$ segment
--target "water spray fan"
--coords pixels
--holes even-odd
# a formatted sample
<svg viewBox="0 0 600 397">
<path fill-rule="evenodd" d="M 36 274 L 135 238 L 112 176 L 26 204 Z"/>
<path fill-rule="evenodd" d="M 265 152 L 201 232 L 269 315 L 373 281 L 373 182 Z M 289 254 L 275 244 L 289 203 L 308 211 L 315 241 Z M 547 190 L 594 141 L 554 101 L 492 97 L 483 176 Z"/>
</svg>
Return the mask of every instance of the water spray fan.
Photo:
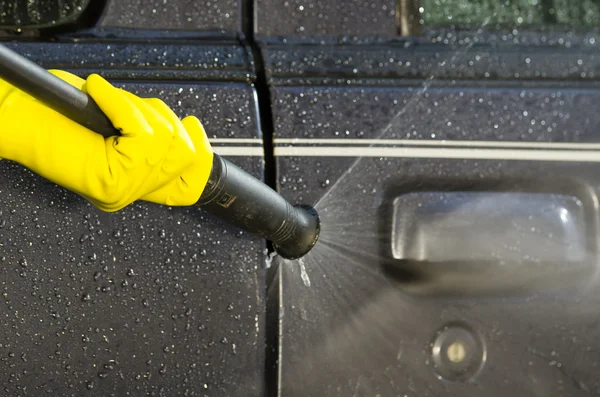
<svg viewBox="0 0 600 397">
<path fill-rule="evenodd" d="M 320 228 L 320 221 L 316 210 L 309 206 L 301 205 L 293 206 L 270 187 L 227 160 L 214 153 L 213 165 L 208 182 L 196 205 L 238 227 L 252 234 L 266 239 L 272 242 L 278 254 L 287 259 L 300 258 L 309 252 L 318 240 Z M 72 120 L 105 137 L 115 136 L 120 134 L 90 96 L 86 93 L 72 86 L 41 67 L 3 45 L 0 45 L 0 77 L 9 83 L 27 93 Z"/>
</svg>

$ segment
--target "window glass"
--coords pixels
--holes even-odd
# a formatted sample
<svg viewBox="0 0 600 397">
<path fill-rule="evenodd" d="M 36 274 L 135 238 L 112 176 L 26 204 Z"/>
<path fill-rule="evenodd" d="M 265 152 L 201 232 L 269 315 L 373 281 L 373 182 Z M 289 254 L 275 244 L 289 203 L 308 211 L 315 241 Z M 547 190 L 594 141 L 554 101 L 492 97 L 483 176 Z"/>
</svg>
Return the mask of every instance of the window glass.
<svg viewBox="0 0 600 397">
<path fill-rule="evenodd" d="M 424 25 L 429 26 L 464 25 L 477 25 L 484 24 L 541 26 L 564 25 L 576 27 L 596 27 L 600 25 L 600 0 L 421 0 L 419 10 Z"/>
</svg>

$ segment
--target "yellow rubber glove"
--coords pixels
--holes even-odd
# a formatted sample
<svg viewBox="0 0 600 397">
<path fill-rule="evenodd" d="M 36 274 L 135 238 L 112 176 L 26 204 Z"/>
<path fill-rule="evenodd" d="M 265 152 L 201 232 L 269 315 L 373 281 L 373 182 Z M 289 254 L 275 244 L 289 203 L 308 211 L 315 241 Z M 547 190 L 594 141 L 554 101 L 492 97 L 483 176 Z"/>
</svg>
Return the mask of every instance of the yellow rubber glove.
<svg viewBox="0 0 600 397">
<path fill-rule="evenodd" d="M 55 183 L 83 196 L 103 211 L 110 212 L 118 211 L 138 199 L 166 205 L 177 206 L 192 205 L 197 202 L 207 182 L 212 166 L 213 152 L 201 123 L 194 117 L 187 117 L 182 121 L 159 99 L 143 99 L 123 90 L 114 87 L 98 75 L 91 75 L 85 80 L 63 71 L 51 71 L 57 76 L 91 95 L 92 97 L 122 135 L 117 137 L 104 138 L 47 107 L 27 94 L 0 80 L 0 157 L 17 162 Z"/>
</svg>

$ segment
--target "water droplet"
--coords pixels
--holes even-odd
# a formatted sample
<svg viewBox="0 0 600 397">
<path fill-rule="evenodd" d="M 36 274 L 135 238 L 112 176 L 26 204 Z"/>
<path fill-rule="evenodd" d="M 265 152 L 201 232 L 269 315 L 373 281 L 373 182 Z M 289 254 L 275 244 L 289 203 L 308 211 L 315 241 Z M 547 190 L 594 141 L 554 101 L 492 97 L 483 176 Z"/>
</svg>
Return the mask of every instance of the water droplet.
<svg viewBox="0 0 600 397">
<path fill-rule="evenodd" d="M 115 367 L 113 363 L 108 363 L 103 365 L 104 369 L 109 370 L 114 370 Z"/>
</svg>

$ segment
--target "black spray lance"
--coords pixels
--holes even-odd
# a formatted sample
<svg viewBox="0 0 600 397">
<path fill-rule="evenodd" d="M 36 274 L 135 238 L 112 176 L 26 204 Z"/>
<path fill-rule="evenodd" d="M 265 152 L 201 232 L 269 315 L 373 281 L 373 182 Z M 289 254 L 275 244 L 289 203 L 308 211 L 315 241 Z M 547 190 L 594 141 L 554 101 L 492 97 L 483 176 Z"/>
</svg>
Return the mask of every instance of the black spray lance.
<svg viewBox="0 0 600 397">
<path fill-rule="evenodd" d="M 303 256 L 310 251 L 317 241 L 320 229 L 320 221 L 316 210 L 309 206 L 293 206 L 271 188 L 222 157 L 214 154 L 212 169 L 205 189 L 196 205 L 253 234 L 266 239 L 272 242 L 278 254 L 287 259 L 295 259 Z M 105 137 L 120 135 L 110 121 L 89 95 L 50 73 L 41 67 L 4 46 L 0 44 L 0 78 L 27 93 L 72 120 Z"/>
</svg>

